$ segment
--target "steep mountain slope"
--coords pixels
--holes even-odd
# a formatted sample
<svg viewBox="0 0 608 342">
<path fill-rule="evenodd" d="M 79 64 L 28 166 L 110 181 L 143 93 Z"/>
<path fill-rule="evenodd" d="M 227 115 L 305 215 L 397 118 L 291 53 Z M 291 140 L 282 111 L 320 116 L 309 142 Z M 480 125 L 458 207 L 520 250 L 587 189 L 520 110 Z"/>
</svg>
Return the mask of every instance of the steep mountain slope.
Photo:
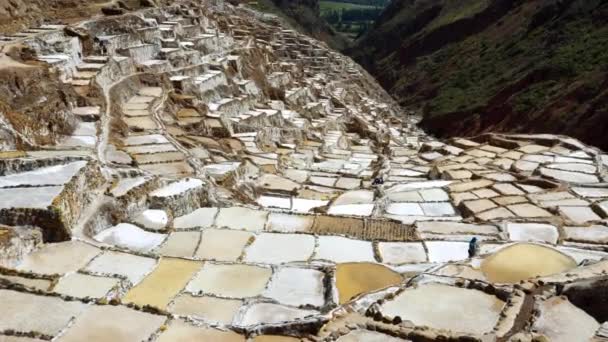
<svg viewBox="0 0 608 342">
<path fill-rule="evenodd" d="M 385 87 L 404 105 L 421 109 L 425 115 L 422 125 L 433 133 L 443 136 L 458 134 L 473 134 L 490 131 L 529 132 L 547 132 L 568 134 L 603 148 L 608 148 L 608 71 L 608 2 L 599 0 L 534 0 L 528 1 L 492 0 L 450 1 L 444 0 L 394 0 L 385 11 L 372 30 L 358 41 L 349 53 L 375 75 Z"/>
<path fill-rule="evenodd" d="M 100 14 L 105 10 L 109 9 L 113 9 L 115 14 L 126 11 L 152 6 L 171 3 L 173 0 L 22 0 L 18 1 L 12 0 L 0 0 L 0 31 L 3 33 L 12 33 L 30 27 L 34 27 L 44 23 L 69 22 L 74 22 L 81 19 Z"/>
</svg>

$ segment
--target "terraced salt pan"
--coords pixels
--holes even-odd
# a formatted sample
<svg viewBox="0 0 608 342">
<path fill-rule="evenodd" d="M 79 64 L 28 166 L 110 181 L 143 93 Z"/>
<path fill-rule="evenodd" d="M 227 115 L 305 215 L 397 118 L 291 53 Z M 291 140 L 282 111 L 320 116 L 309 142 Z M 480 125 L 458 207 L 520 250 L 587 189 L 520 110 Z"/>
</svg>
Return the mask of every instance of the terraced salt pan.
<svg viewBox="0 0 608 342">
<path fill-rule="evenodd" d="M 539 276 L 545 276 L 559 273 L 574 268 L 577 264 L 574 259 L 550 247 L 536 244 L 515 244 L 502 249 L 485 259 L 482 264 L 481 268 L 484 274 L 489 281 L 497 283 L 514 283 Z"/>
<path fill-rule="evenodd" d="M 144 211 L 134 219 L 134 222 L 146 228 L 154 230 L 163 230 L 167 225 L 168 221 L 168 217 L 167 213 L 163 210 L 154 210 L 150 209 Z"/>
<path fill-rule="evenodd" d="M 66 332 L 56 340 L 64 342 L 74 342 L 89 341 L 93 342 L 112 341 L 122 342 L 139 341 L 147 340 L 153 333 L 157 331 L 166 320 L 166 316 L 155 315 L 130 309 L 124 306 L 100 305 L 102 306 L 94 305 L 87 310 L 75 320 L 74 324 L 68 328 Z"/>
<path fill-rule="evenodd" d="M 590 207 L 586 206 L 572 206 L 574 207 L 566 206 L 560 206 L 559 209 L 560 214 L 572 222 L 576 224 L 583 224 L 589 221 L 598 221 L 601 219 Z"/>
<path fill-rule="evenodd" d="M 224 229 L 207 229 L 203 231 L 200 245 L 196 253 L 195 257 L 207 260 L 224 261 L 236 261 L 242 254 L 245 247 L 254 235 L 251 233 L 244 231 Z"/>
<path fill-rule="evenodd" d="M 411 342 L 411 341 L 398 338 L 378 332 L 365 330 L 354 330 L 345 335 L 342 336 L 337 339 L 336 342 L 358 342 L 362 341 L 369 342 Z"/>
<path fill-rule="evenodd" d="M 62 185 L 66 183 L 83 168 L 87 165 L 87 161 L 77 161 L 71 163 L 40 168 L 36 170 L 13 174 L 0 177 L 0 188 L 5 187 L 12 187 L 22 185 L 34 186 L 49 185 Z"/>
<path fill-rule="evenodd" d="M 143 154 L 138 154 L 133 156 L 136 161 L 138 165 L 143 165 L 150 164 L 171 162 L 178 161 L 182 161 L 186 159 L 186 156 L 181 152 L 164 152 L 166 153 Z"/>
<path fill-rule="evenodd" d="M 139 168 L 145 171 L 149 172 L 154 175 L 163 176 L 191 175 L 194 172 L 191 166 L 186 162 L 180 161 L 182 162 L 176 162 L 153 164 L 147 164 L 139 165 Z"/>
<path fill-rule="evenodd" d="M 422 243 L 384 242 L 380 242 L 378 245 L 378 249 L 383 262 L 386 263 L 392 264 L 417 263 L 426 262 L 427 260 L 426 252 Z"/>
<path fill-rule="evenodd" d="M 225 299 L 207 296 L 193 296 L 189 294 L 181 294 L 175 298 L 169 307 L 169 311 L 175 314 L 191 316 L 210 322 L 214 322 L 228 325 L 232 323 L 234 317 L 238 311 L 242 304 L 242 300 Z"/>
<path fill-rule="evenodd" d="M 251 209 L 243 207 L 233 207 L 229 208 L 221 208 L 214 224 L 218 227 L 226 227 L 232 229 L 253 231 L 254 232 L 262 231 L 265 225 L 268 212 Z"/>
<path fill-rule="evenodd" d="M 343 263 L 337 265 L 335 274 L 336 278 L 336 285 L 339 295 L 339 303 L 344 304 L 360 294 L 375 291 L 389 286 L 398 284 L 402 281 L 402 277 L 394 271 L 382 265 L 373 263 Z"/>
<path fill-rule="evenodd" d="M 413 182 L 401 184 L 396 185 L 386 190 L 387 193 L 404 192 L 404 191 L 424 189 L 439 188 L 447 186 L 453 183 L 453 181 L 425 181 L 423 182 Z"/>
<path fill-rule="evenodd" d="M 150 134 L 152 135 L 147 135 L 131 136 L 124 139 L 124 144 L 128 146 L 140 145 L 157 144 L 165 144 L 169 142 L 165 136 L 158 134 Z"/>
<path fill-rule="evenodd" d="M 285 191 L 289 192 L 294 190 L 300 188 L 300 184 L 286 178 L 271 174 L 263 174 L 257 181 L 258 186 L 265 188 L 263 189 L 272 190 Z"/>
<path fill-rule="evenodd" d="M 428 250 L 428 256 L 429 262 L 441 262 L 458 261 L 468 259 L 468 242 L 461 242 L 439 241 L 427 241 L 425 243 Z"/>
<path fill-rule="evenodd" d="M 120 197 L 124 195 L 129 191 L 145 183 L 149 179 L 145 177 L 136 177 L 134 178 L 128 178 L 122 179 L 112 188 L 111 193 L 114 197 Z"/>
<path fill-rule="evenodd" d="M 577 183 L 586 184 L 595 183 L 599 183 L 599 180 L 597 176 L 584 173 L 565 171 L 554 169 L 544 168 L 540 168 L 540 174 L 548 178 L 570 183 Z"/>
<path fill-rule="evenodd" d="M 300 261 L 307 261 L 313 254 L 315 246 L 315 238 L 311 235 L 295 234 L 263 233 L 258 235 L 252 244 L 247 248 L 244 260 L 247 262 L 276 264 Z"/>
<path fill-rule="evenodd" d="M 221 265 L 219 264 L 205 263 L 203 267 L 195 277 L 190 282 L 186 288 L 188 292 L 207 294 L 229 298 L 243 298 L 254 297 L 261 294 L 264 290 L 272 274 L 272 270 L 268 268 L 250 265 L 240 264 Z"/>
<path fill-rule="evenodd" d="M 389 203 L 386 208 L 386 212 L 389 214 L 401 216 L 423 216 L 424 214 L 422 208 L 419 204 L 415 203 Z"/>
<path fill-rule="evenodd" d="M 314 216 L 300 215 L 292 215 L 281 213 L 270 213 L 268 219 L 266 230 L 270 231 L 274 231 L 286 233 L 301 232 L 309 232 L 314 222 Z"/>
<path fill-rule="evenodd" d="M 159 255 L 166 256 L 190 258 L 193 256 L 199 244 L 201 233 L 199 232 L 172 232 L 160 248 L 156 251 Z"/>
<path fill-rule="evenodd" d="M 559 236 L 559 234 L 556 227 L 548 224 L 522 223 L 509 223 L 507 226 L 507 230 L 509 234 L 509 238 L 513 241 L 518 241 L 541 242 L 553 244 L 557 243 Z"/>
<path fill-rule="evenodd" d="M 213 225 L 218 208 L 200 208 L 186 215 L 181 216 L 174 219 L 173 224 L 174 229 L 187 229 L 199 227 L 209 227 Z"/>
<path fill-rule="evenodd" d="M 48 291 L 51 286 L 51 280 L 43 279 L 33 279 L 17 276 L 0 275 L 0 279 L 6 280 L 12 283 L 20 284 L 26 287 L 29 287 L 38 290 L 44 291 Z"/>
<path fill-rule="evenodd" d="M 375 262 L 375 259 L 372 244 L 372 242 L 356 240 L 338 236 L 318 236 L 318 247 L 314 257 L 315 260 L 326 260 L 337 263 L 356 262 Z"/>
<path fill-rule="evenodd" d="M 579 341 L 590 341 L 599 327 L 599 323 L 592 317 L 568 301 L 560 297 L 554 297 L 545 301 L 540 304 L 540 317 L 537 318 L 533 326 L 538 332 L 548 337 L 550 341 L 562 342 Z"/>
<path fill-rule="evenodd" d="M 130 281 L 132 285 L 139 283 L 145 276 L 147 274 L 153 270 L 157 263 L 156 259 L 144 257 L 126 253 L 111 251 L 106 251 L 94 259 L 86 266 L 85 270 L 89 272 L 101 274 L 112 275 L 116 274 L 124 277 Z"/>
<path fill-rule="evenodd" d="M 608 188 L 602 188 L 596 187 L 598 188 L 590 187 L 573 187 L 572 190 L 578 195 L 587 198 L 608 198 Z"/>
<path fill-rule="evenodd" d="M 143 145 L 129 146 L 124 148 L 128 153 L 133 154 L 159 153 L 164 152 L 173 152 L 178 150 L 171 144 L 154 144 L 150 145 Z"/>
<path fill-rule="evenodd" d="M 187 260 L 174 258 L 162 258 L 156 268 L 141 282 L 127 293 L 123 299 L 124 302 L 131 302 L 142 306 L 146 305 L 150 305 L 161 309 L 165 309 L 172 299 L 181 291 L 200 268 L 202 264 L 201 262 Z"/>
<path fill-rule="evenodd" d="M 333 205 L 359 204 L 369 204 L 374 202 L 374 194 L 372 191 L 364 190 L 355 190 L 353 191 L 349 191 L 344 193 L 334 200 Z"/>
<path fill-rule="evenodd" d="M 199 179 L 193 178 L 187 178 L 172 183 L 166 186 L 156 190 L 150 193 L 150 196 L 155 197 L 169 197 L 178 195 L 194 189 L 201 188 L 203 185 L 203 181 Z"/>
<path fill-rule="evenodd" d="M 398 316 L 402 319 L 411 321 L 415 325 L 466 333 L 483 334 L 492 330 L 498 321 L 499 315 L 505 303 L 497 298 L 477 290 L 460 288 L 439 284 L 426 284 L 413 288 L 409 288 L 381 306 L 381 313 L 391 318 Z"/>
<path fill-rule="evenodd" d="M 64 301 L 57 297 L 39 296 L 27 293 L 12 291 L 10 290 L 0 289 L 0 302 L 4 314 L 2 319 L 0 319 L 0 331 L 9 330 L 9 329 L 20 332 L 27 332 L 34 331 L 53 336 L 57 335 L 69 322 L 71 318 L 77 316 L 88 307 L 79 301 Z"/>
<path fill-rule="evenodd" d="M 317 270 L 286 267 L 280 269 L 274 274 L 268 287 L 264 293 L 265 297 L 274 299 L 281 303 L 294 306 L 298 306 L 311 305 L 317 307 L 323 306 L 325 302 L 324 297 L 324 290 L 323 281 L 325 274 Z"/>
<path fill-rule="evenodd" d="M 567 239 L 589 243 L 595 243 L 608 244 L 608 227 L 604 226 L 595 225 L 588 227 L 564 227 L 565 235 Z"/>
<path fill-rule="evenodd" d="M 211 328 L 194 326 L 181 320 L 173 320 L 167 330 L 161 333 L 161 334 L 157 340 L 159 342 L 190 341 L 203 341 L 234 342 L 244 342 L 246 341 L 245 337 L 237 334 L 231 331 L 227 331 Z"/>
<path fill-rule="evenodd" d="M 20 208 L 24 208 L 47 209 L 52 204 L 54 199 L 61 194 L 64 189 L 64 186 L 51 186 L 47 187 L 13 188 L 0 189 L 0 209 Z"/>
<path fill-rule="evenodd" d="M 103 298 L 110 290 L 118 285 L 120 281 L 118 278 L 102 277 L 88 275 L 80 273 L 73 273 L 65 276 L 60 279 L 53 289 L 54 292 L 74 297 L 81 298 L 89 297 L 92 298 Z"/>
<path fill-rule="evenodd" d="M 292 198 L 292 211 L 300 213 L 309 213 L 313 208 L 320 207 L 327 205 L 330 202 L 326 200 L 302 199 L 304 198 Z"/>
<path fill-rule="evenodd" d="M 260 196 L 257 200 L 256 202 L 260 205 L 267 208 L 277 208 L 288 209 L 288 211 L 291 207 L 291 199 L 287 197 L 267 196 Z"/>
<path fill-rule="evenodd" d="M 135 251 L 144 252 L 148 252 L 160 245 L 163 242 L 167 235 L 148 232 L 134 225 L 126 223 L 122 223 L 103 231 L 94 236 L 94 240 L 101 242 L 129 249 Z"/>
<path fill-rule="evenodd" d="M 17 266 L 18 270 L 31 272 L 39 274 L 63 274 L 76 271 L 86 265 L 93 258 L 100 253 L 99 249 L 91 245 L 77 241 L 69 241 L 61 243 L 48 244 L 24 257 L 23 261 Z"/>
<path fill-rule="evenodd" d="M 268 303 L 259 303 L 257 304 L 253 304 L 244 309 L 235 320 L 235 325 L 246 327 L 261 324 L 272 324 L 285 322 L 289 322 L 319 313 L 315 311 L 309 310 L 297 309 L 280 305 Z"/>
<path fill-rule="evenodd" d="M 449 202 L 432 202 L 428 203 L 421 203 L 420 206 L 424 212 L 425 216 L 430 216 L 434 217 L 441 216 L 451 216 L 456 214 L 455 210 Z"/>
<path fill-rule="evenodd" d="M 374 204 L 347 204 L 343 205 L 333 205 L 328 209 L 328 214 L 333 215 L 338 215 L 361 216 L 371 216 L 374 208 Z"/>
</svg>

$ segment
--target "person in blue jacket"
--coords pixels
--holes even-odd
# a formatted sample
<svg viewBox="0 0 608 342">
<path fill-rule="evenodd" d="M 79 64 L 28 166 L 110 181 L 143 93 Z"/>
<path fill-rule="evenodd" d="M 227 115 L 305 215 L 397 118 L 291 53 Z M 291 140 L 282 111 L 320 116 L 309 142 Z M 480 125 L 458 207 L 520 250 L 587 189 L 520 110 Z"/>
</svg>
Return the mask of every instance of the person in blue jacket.
<svg viewBox="0 0 608 342">
<path fill-rule="evenodd" d="M 469 258 L 470 258 L 474 257 L 477 253 L 478 249 L 478 242 L 476 237 L 474 237 L 470 240 L 469 245 L 468 252 Z"/>
</svg>

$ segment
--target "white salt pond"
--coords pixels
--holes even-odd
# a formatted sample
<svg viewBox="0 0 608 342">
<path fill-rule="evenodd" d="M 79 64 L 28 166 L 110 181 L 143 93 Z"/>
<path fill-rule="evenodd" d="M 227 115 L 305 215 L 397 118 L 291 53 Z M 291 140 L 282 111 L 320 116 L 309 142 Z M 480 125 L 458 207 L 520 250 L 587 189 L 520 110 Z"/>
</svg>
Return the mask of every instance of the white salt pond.
<svg viewBox="0 0 608 342">
<path fill-rule="evenodd" d="M 203 181 L 199 179 L 193 178 L 187 178 L 170 184 L 166 186 L 156 190 L 151 193 L 150 196 L 155 197 L 168 197 L 178 195 L 190 190 L 202 187 Z"/>
<path fill-rule="evenodd" d="M 160 230 L 164 229 L 167 225 L 168 221 L 168 217 L 167 213 L 163 210 L 156 210 L 150 209 L 144 211 L 134 219 L 134 222 L 146 228 L 154 230 Z"/>
<path fill-rule="evenodd" d="M 216 208 L 200 208 L 188 214 L 175 218 L 173 222 L 173 227 L 176 229 L 185 229 L 201 227 L 203 228 L 212 226 L 214 222 L 218 209 Z"/>
<path fill-rule="evenodd" d="M 315 246 L 315 239 L 313 235 L 296 234 L 262 233 L 256 237 L 252 245 L 247 248 L 244 260 L 247 262 L 276 264 L 299 261 L 307 261 L 313 254 Z"/>
<path fill-rule="evenodd" d="M 77 161 L 68 164 L 45 167 L 30 171 L 8 175 L 0 177 L 0 188 L 4 187 L 24 185 L 32 186 L 49 185 L 62 185 L 66 183 L 83 168 L 87 165 L 87 161 Z"/>
<path fill-rule="evenodd" d="M 483 334 L 492 330 L 496 324 L 505 303 L 497 298 L 477 290 L 454 287 L 441 284 L 426 284 L 413 288 L 409 288 L 381 306 L 381 313 L 391 318 L 398 316 L 403 320 L 408 320 L 419 326 L 426 326 L 437 329 L 444 329 L 466 333 Z"/>
<path fill-rule="evenodd" d="M 285 322 L 289 322 L 309 316 L 317 314 L 318 312 L 310 310 L 297 309 L 276 304 L 266 303 L 259 303 L 248 306 L 240 315 L 239 319 L 234 320 L 236 325 L 245 327 L 264 323 L 265 324 L 269 324 Z"/>
<path fill-rule="evenodd" d="M 323 285 L 324 273 L 313 269 L 307 269 L 286 267 L 278 270 L 273 276 L 269 285 L 264 294 L 265 297 L 274 299 L 281 303 L 296 306 L 311 305 L 317 307 L 323 306 L 324 302 L 324 289 Z"/>
<path fill-rule="evenodd" d="M 150 251 L 160 245 L 167 235 L 148 232 L 134 225 L 126 223 L 122 223 L 103 231 L 94 236 L 95 240 L 105 243 L 129 249 L 134 251 L 145 252 Z"/>
<path fill-rule="evenodd" d="M 344 205 L 333 205 L 328 209 L 328 214 L 333 215 L 339 215 L 360 216 L 364 217 L 369 216 L 372 214 L 374 208 L 374 204 L 346 204 Z"/>
<path fill-rule="evenodd" d="M 319 260 L 328 260 L 336 263 L 357 262 L 375 262 L 372 242 L 356 240 L 338 236 L 318 236 L 318 247 L 314 259 Z"/>
<path fill-rule="evenodd" d="M 550 341 L 560 342 L 583 341 L 590 341 L 599 327 L 599 323 L 592 317 L 565 299 L 558 297 L 553 297 L 540 304 L 540 316 L 534 323 L 533 328 L 548 337 Z"/>
</svg>

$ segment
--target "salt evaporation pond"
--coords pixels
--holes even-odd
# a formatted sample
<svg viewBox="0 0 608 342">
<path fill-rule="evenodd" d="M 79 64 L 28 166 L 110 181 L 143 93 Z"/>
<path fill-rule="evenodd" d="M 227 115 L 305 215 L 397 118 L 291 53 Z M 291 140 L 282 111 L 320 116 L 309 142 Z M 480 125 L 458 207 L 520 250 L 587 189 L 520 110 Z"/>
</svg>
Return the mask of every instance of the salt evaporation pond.
<svg viewBox="0 0 608 342">
<path fill-rule="evenodd" d="M 525 243 L 527 244 L 516 244 L 502 249 L 484 260 L 481 266 L 482 271 L 488 280 L 494 283 L 516 283 L 522 280 L 530 279 L 539 276 L 545 276 L 563 272 L 576 267 L 577 265 L 576 261 L 570 257 L 554 249 L 542 245 Z"/>
<path fill-rule="evenodd" d="M 437 329 L 443 329 L 467 333 L 483 334 L 492 330 L 498 321 L 499 315 L 503 308 L 505 303 L 496 297 L 477 290 L 461 288 L 440 284 L 425 284 L 415 288 L 409 288 L 381 306 L 382 313 L 390 318 L 398 316 L 404 320 L 408 320 L 419 326 L 426 326 Z"/>
<path fill-rule="evenodd" d="M 336 287 L 338 288 L 340 304 L 346 303 L 354 297 L 360 294 L 380 289 L 400 283 L 402 279 L 401 275 L 382 265 L 371 263 L 345 263 L 337 265 L 336 274 Z"/>
</svg>

